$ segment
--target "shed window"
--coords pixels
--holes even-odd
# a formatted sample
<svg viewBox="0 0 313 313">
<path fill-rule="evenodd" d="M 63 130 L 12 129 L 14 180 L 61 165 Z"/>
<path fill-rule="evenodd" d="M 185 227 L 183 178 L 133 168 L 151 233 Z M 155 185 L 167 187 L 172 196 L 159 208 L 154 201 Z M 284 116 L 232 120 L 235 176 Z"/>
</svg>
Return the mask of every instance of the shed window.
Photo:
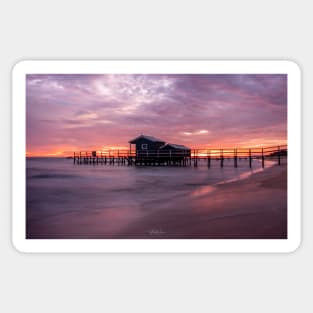
<svg viewBox="0 0 313 313">
<path fill-rule="evenodd" d="M 141 144 L 141 149 L 143 150 L 147 150 L 148 148 L 148 144 Z"/>
</svg>

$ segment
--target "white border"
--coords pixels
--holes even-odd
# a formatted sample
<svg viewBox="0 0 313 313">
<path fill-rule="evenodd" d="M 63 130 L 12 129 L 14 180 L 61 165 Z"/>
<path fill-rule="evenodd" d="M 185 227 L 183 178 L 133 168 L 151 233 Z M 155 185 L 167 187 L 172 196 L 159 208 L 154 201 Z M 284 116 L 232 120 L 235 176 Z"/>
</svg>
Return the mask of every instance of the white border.
<svg viewBox="0 0 313 313">
<path fill-rule="evenodd" d="M 12 174 L 13 244 L 20 252 L 289 252 L 293 251 L 300 245 L 301 215 L 301 132 L 300 128 L 301 110 L 301 90 L 300 86 L 301 74 L 298 65 L 290 61 L 176 61 L 167 61 L 23 61 L 16 64 L 13 70 L 13 114 L 12 133 L 13 137 L 12 152 Z M 129 74 L 136 73 L 145 74 L 195 73 L 256 74 L 260 73 L 269 74 L 273 73 L 288 74 L 288 239 L 272 240 L 268 239 L 264 240 L 254 239 L 248 240 L 242 239 L 238 240 L 210 239 L 127 239 L 49 240 L 25 239 L 25 223 L 26 219 L 25 200 L 25 133 L 26 83 L 25 74 L 38 74 L 82 73 L 97 74 L 113 73 Z"/>
</svg>

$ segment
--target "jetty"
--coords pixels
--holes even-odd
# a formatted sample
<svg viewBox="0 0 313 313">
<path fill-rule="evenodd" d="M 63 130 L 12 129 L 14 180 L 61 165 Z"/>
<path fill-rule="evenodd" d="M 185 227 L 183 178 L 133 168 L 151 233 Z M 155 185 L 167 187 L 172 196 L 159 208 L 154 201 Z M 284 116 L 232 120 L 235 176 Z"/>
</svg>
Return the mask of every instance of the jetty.
<svg viewBox="0 0 313 313">
<path fill-rule="evenodd" d="M 175 149 L 161 150 L 149 150 L 141 151 L 121 149 L 110 149 L 98 151 L 81 151 L 73 152 L 73 163 L 79 165 L 87 164 L 98 165 L 139 166 L 182 166 L 180 167 L 192 166 L 197 167 L 200 161 L 206 163 L 209 169 L 213 161 L 218 161 L 220 167 L 224 167 L 226 162 L 231 164 L 236 168 L 241 160 L 248 160 L 249 167 L 252 168 L 253 162 L 257 160 L 262 163 L 262 167 L 264 168 L 266 160 L 276 161 L 279 166 L 287 157 L 287 145 L 279 146 L 275 146 L 256 148 L 220 148 L 179 150 Z"/>
<path fill-rule="evenodd" d="M 74 164 L 93 164 L 139 166 L 178 166 L 182 167 L 191 166 L 197 167 L 201 159 L 206 161 L 208 168 L 210 168 L 212 160 L 219 160 L 220 167 L 224 167 L 224 162 L 232 160 L 234 167 L 238 167 L 238 161 L 244 159 L 249 160 L 249 166 L 251 169 L 253 160 L 257 159 L 261 161 L 263 169 L 265 165 L 265 159 L 276 159 L 279 166 L 283 157 L 287 157 L 287 145 L 283 146 L 280 145 L 268 147 L 252 148 L 209 148 L 190 148 L 184 145 L 179 144 L 169 143 L 155 137 L 143 134 L 129 141 L 129 149 L 110 149 L 98 151 L 83 151 L 73 152 L 73 160 Z"/>
</svg>

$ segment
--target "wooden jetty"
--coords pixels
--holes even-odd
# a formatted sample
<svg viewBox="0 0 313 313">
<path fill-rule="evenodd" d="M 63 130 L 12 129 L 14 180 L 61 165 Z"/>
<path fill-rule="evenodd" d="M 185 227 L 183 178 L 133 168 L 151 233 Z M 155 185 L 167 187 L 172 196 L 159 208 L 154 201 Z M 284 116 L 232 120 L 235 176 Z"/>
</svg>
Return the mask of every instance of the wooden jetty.
<svg viewBox="0 0 313 313">
<path fill-rule="evenodd" d="M 100 165 L 137 166 L 178 166 L 183 167 L 192 166 L 197 167 L 200 161 L 206 162 L 208 168 L 212 167 L 212 161 L 218 161 L 220 168 L 224 167 L 226 162 L 231 162 L 234 167 L 238 167 L 241 160 L 248 160 L 249 167 L 252 168 L 254 160 L 259 160 L 264 168 L 266 160 L 276 161 L 278 165 L 282 165 L 282 160 L 286 159 L 288 150 L 287 145 L 255 148 L 232 148 L 188 149 L 182 148 L 178 149 L 179 145 L 173 145 L 174 148 L 166 147 L 169 149 L 159 149 L 139 151 L 130 149 L 121 149 L 94 151 L 83 151 L 73 152 L 73 163 L 79 165 L 85 164 Z"/>
</svg>

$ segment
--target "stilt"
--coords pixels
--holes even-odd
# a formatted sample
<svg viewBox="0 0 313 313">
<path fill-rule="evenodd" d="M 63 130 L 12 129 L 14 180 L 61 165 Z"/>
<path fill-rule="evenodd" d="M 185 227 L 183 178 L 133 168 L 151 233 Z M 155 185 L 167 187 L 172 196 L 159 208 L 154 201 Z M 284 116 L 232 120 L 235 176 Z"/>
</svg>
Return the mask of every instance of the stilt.
<svg viewBox="0 0 313 313">
<path fill-rule="evenodd" d="M 278 146 L 278 165 L 281 165 L 281 155 L 279 154 L 281 154 L 280 150 L 280 146 Z"/>
<path fill-rule="evenodd" d="M 220 159 L 221 163 L 220 164 L 221 168 L 223 168 L 224 158 L 223 153 L 223 149 L 221 149 L 220 152 Z"/>
<path fill-rule="evenodd" d="M 197 167 L 198 164 L 197 163 L 196 150 L 194 150 L 194 167 Z"/>
<path fill-rule="evenodd" d="M 265 164 L 264 163 L 264 150 L 262 146 L 262 167 L 263 169 Z"/>
<path fill-rule="evenodd" d="M 211 152 L 209 149 L 208 156 L 208 168 L 212 167 L 211 166 Z"/>
</svg>

